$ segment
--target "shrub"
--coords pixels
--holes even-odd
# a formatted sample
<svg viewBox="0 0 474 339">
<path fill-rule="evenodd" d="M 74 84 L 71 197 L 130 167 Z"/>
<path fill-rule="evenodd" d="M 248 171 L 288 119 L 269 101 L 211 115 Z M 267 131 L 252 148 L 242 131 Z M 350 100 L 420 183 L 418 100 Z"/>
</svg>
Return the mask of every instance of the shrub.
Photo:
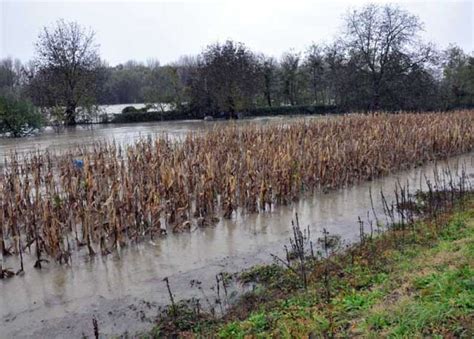
<svg viewBox="0 0 474 339">
<path fill-rule="evenodd" d="M 137 109 L 133 106 L 126 106 L 124 109 L 123 107 L 122 114 L 134 113 L 137 113 Z"/>
<path fill-rule="evenodd" d="M 4 134 L 15 137 L 20 137 L 25 136 L 40 128 L 43 124 L 43 120 L 42 116 L 36 108 L 30 101 L 18 98 L 12 95 L 7 96 L 0 96 L 0 134 Z"/>
<path fill-rule="evenodd" d="M 152 106 L 148 104 L 146 106 L 138 109 L 136 107 L 132 106 L 127 106 L 122 110 L 122 114 L 128 114 L 143 113 L 147 113 L 150 108 L 151 110 Z"/>
</svg>

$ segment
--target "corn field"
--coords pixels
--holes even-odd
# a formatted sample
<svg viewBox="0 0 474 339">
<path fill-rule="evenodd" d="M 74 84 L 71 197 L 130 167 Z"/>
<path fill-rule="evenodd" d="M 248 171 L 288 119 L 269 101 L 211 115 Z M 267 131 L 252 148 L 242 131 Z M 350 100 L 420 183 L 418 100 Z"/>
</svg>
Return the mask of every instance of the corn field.
<svg viewBox="0 0 474 339">
<path fill-rule="evenodd" d="M 68 264 L 72 252 L 82 249 L 91 255 L 98 253 L 106 254 L 130 243 L 213 224 L 220 218 L 231 218 L 236 213 L 255 213 L 293 202 L 302 196 L 349 185 L 362 180 L 369 180 L 393 171 L 422 164 L 429 161 L 472 151 L 474 147 L 474 111 L 464 110 L 444 114 L 434 113 L 386 115 L 351 115 L 323 120 L 301 121 L 260 127 L 231 125 L 200 134 L 189 133 L 183 140 L 173 141 L 165 136 L 143 139 L 133 145 L 124 148 L 113 143 L 101 143 L 80 152 L 72 150 L 65 154 L 35 153 L 22 157 L 12 154 L 6 162 L 0 177 L 0 249 L 3 255 L 33 255 L 39 268 L 47 259 Z M 80 158 L 84 167 L 78 167 L 73 161 Z"/>
</svg>

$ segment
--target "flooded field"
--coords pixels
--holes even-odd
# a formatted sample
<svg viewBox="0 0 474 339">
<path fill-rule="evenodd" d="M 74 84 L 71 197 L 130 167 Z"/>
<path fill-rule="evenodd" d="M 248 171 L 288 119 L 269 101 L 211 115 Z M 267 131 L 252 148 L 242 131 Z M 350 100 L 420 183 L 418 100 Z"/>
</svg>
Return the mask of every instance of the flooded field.
<svg viewBox="0 0 474 339">
<path fill-rule="evenodd" d="M 324 228 L 347 243 L 359 240 L 358 217 L 365 218 L 369 209 L 382 216 L 381 191 L 390 202 L 397 183 L 408 184 L 412 193 L 434 177 L 436 169 L 449 167 L 455 173 L 464 172 L 474 178 L 474 155 L 472 151 L 471 112 L 461 111 L 450 115 L 419 114 L 304 118 L 291 124 L 288 117 L 261 118 L 232 122 L 179 121 L 129 125 L 98 125 L 86 128 L 66 129 L 58 133 L 51 131 L 28 139 L 0 139 L 0 158 L 5 159 L 13 151 L 22 156 L 38 149 L 44 154 L 4 166 L 0 186 L 2 213 L 1 241 L 12 255 L 4 257 L 2 272 L 18 272 L 23 258 L 24 270 L 19 275 L 0 280 L 0 337 L 77 337 L 93 335 L 92 318 L 97 318 L 102 335 L 135 334 L 152 328 L 160 308 L 169 303 L 169 295 L 163 280 L 167 276 L 176 299 L 213 298 L 216 273 L 237 272 L 255 265 L 272 261 L 272 254 L 281 255 L 291 233 L 291 222 L 297 212 L 303 227 L 309 226 L 314 241 L 320 236 Z M 82 156 L 82 167 L 76 167 L 76 154 L 64 154 L 78 146 L 92 146 Z M 231 292 L 234 300 L 242 290 L 242 286 L 234 285 Z M 202 289 L 190 285 L 190 281 L 201 281 Z M 124 152 L 116 146 L 133 145 Z M 136 141 L 148 136 L 160 136 L 155 139 Z M 449 158 L 436 163 L 429 160 Z M 39 262 L 42 269 L 32 268 Z"/>
<path fill-rule="evenodd" d="M 201 120 L 173 121 L 127 124 L 110 124 L 82 125 L 74 127 L 63 128 L 57 132 L 49 127 L 42 133 L 38 135 L 20 139 L 10 138 L 0 138 L 0 167 L 8 153 L 13 151 L 23 154 L 33 151 L 39 150 L 58 151 L 65 151 L 76 145 L 85 146 L 90 145 L 98 141 L 114 141 L 120 144 L 125 145 L 130 144 L 140 138 L 161 134 L 165 134 L 172 138 L 177 138 L 191 132 L 200 132 L 228 125 L 232 123 L 243 125 L 251 123 L 254 124 L 264 125 L 268 123 L 281 123 L 287 120 L 303 118 L 303 116 L 276 116 L 272 117 L 265 117 L 241 120 L 236 120 L 232 122 L 226 121 L 214 121 L 210 122 Z M 317 116 L 307 116 L 303 119 L 320 119 L 325 117 Z"/>
<path fill-rule="evenodd" d="M 474 236 L 474 53 L 472 46 L 472 1 L 418 1 L 346 3 L 306 1 L 266 5 L 261 2 L 185 1 L 41 1 L 0 1 L 0 339 L 139 338 L 455 338 L 474 337 L 474 271 L 471 267 Z"/>
<path fill-rule="evenodd" d="M 92 315 L 97 317 L 103 335 L 119 335 L 127 332 L 131 334 L 151 328 L 159 307 L 168 303 L 167 291 L 162 279 L 168 276 L 174 294 L 177 299 L 203 296 L 198 289 L 189 287 L 192 279 L 202 280 L 204 291 L 211 297 L 213 292 L 210 288 L 215 282 L 215 274 L 223 271 L 234 272 L 256 264 L 271 262 L 270 253 L 282 254 L 283 245 L 287 243 L 290 236 L 290 221 L 298 212 L 302 226 L 309 225 L 314 238 L 318 238 L 324 226 L 331 234 L 340 234 L 343 241 L 356 241 L 359 233 L 358 216 L 364 217 L 371 208 L 369 189 L 373 192 L 376 213 L 383 214 L 378 192 L 383 191 L 388 200 L 392 200 L 394 187 L 398 181 L 410 184 L 413 189 L 422 188 L 425 178 L 433 178 L 434 169 L 449 166 L 454 172 L 463 166 L 471 180 L 474 175 L 474 153 L 400 172 L 375 180 L 324 194 L 320 193 L 307 197 L 292 205 L 279 207 L 275 211 L 256 214 L 239 214 L 231 220 L 222 220 L 214 227 L 194 229 L 190 233 L 172 234 L 165 238 L 131 247 L 105 257 L 97 256 L 91 259 L 76 255 L 71 266 L 61 266 L 51 263 L 42 270 L 28 270 L 24 276 L 0 281 L 0 324 L 2 337 L 55 337 L 92 335 Z M 11 257 L 6 265 L 15 267 L 19 263 Z M 32 266 L 33 261 L 27 261 L 26 265 Z"/>
</svg>

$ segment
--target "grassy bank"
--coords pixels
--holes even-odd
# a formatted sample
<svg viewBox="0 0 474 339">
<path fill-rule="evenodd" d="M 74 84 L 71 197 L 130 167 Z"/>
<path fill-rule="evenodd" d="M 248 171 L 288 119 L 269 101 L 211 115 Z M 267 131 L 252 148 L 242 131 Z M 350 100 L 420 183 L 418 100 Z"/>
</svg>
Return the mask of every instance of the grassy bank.
<svg viewBox="0 0 474 339">
<path fill-rule="evenodd" d="M 184 336 L 237 338 L 252 337 L 292 337 L 296 338 L 319 337 L 462 337 L 471 338 L 474 334 L 474 200 L 471 193 L 463 204 L 448 208 L 435 216 L 393 229 L 377 237 L 364 238 L 362 244 L 329 256 L 328 260 L 310 261 L 307 272 L 308 288 L 304 288 L 299 272 L 281 265 L 262 266 L 240 274 L 240 282 L 256 284 L 254 290 L 243 297 L 239 303 L 231 307 L 224 318 L 219 319 L 201 314 L 179 313 L 171 317 L 163 317 L 151 336 L 159 337 L 177 334 Z"/>
</svg>

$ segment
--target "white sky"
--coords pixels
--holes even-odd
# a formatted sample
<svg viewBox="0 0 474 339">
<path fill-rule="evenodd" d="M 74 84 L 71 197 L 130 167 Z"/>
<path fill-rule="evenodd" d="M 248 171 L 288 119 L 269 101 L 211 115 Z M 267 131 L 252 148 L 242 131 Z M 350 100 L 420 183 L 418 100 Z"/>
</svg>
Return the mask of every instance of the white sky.
<svg viewBox="0 0 474 339">
<path fill-rule="evenodd" d="M 195 0 L 167 1 L 50 1 L 0 0 L 0 58 L 10 56 L 26 61 L 34 56 L 34 43 L 42 27 L 50 25 L 60 18 L 73 20 L 96 31 L 96 40 L 100 45 L 101 57 L 113 65 L 132 59 L 142 61 L 157 58 L 162 64 L 176 60 L 182 55 L 197 54 L 208 44 L 230 38 L 244 43 L 253 50 L 278 57 L 291 47 L 300 52 L 313 42 L 331 42 L 341 30 L 343 14 L 349 9 L 363 5 L 367 1 L 253 0 L 219 0 L 209 1 Z M 434 1 L 396 1 L 400 6 L 419 16 L 425 25 L 424 37 L 443 49 L 450 43 L 456 43 L 468 52 L 474 51 L 473 35 L 474 29 L 474 0 L 462 1 L 438 0 Z M 383 4 L 387 1 L 371 1 Z"/>
</svg>

